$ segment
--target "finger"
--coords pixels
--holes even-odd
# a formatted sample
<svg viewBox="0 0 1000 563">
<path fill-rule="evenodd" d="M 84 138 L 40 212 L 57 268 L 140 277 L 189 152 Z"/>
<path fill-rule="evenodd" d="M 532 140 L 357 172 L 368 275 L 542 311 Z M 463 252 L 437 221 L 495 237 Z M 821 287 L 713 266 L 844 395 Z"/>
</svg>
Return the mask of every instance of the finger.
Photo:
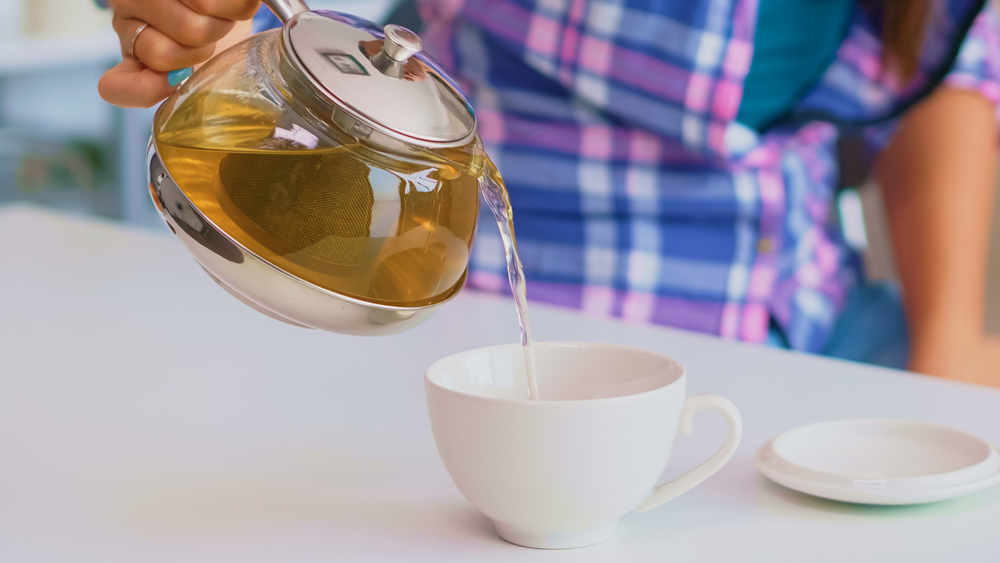
<svg viewBox="0 0 1000 563">
<path fill-rule="evenodd" d="M 191 47 L 203 47 L 214 43 L 228 34 L 236 22 L 232 20 L 199 14 L 177 0 L 118 0 L 113 18 L 121 20 L 139 20 L 148 24 L 180 44 Z M 131 37 L 116 29 L 122 41 L 131 41 Z"/>
<path fill-rule="evenodd" d="M 215 49 L 215 53 L 221 53 L 231 47 L 245 40 L 253 34 L 253 24 L 252 20 L 246 20 L 237 23 L 232 32 L 220 41 L 216 43 Z"/>
<path fill-rule="evenodd" d="M 198 13 L 224 19 L 243 21 L 251 19 L 257 12 L 260 7 L 260 0 L 179 0 L 192 10 Z"/>
<path fill-rule="evenodd" d="M 140 62 L 130 58 L 125 58 L 120 64 L 105 73 L 101 78 L 98 85 L 98 89 L 101 96 L 107 102 L 120 107 L 152 107 L 170 95 L 175 90 L 168 85 L 166 75 L 148 68 Z"/>
<path fill-rule="evenodd" d="M 193 66 L 206 61 L 214 55 L 216 45 L 212 44 L 201 47 L 189 47 L 176 42 L 153 27 L 147 27 L 135 40 L 133 53 L 129 53 L 129 47 L 136 32 L 142 25 L 141 21 L 134 19 L 112 20 L 116 30 L 121 30 L 120 34 L 123 57 L 132 56 L 151 69 L 160 72 L 167 72 L 177 69 Z"/>
<path fill-rule="evenodd" d="M 260 0 L 169 0 L 175 2 L 179 2 L 192 11 L 202 15 L 228 20 L 244 21 L 252 19 L 260 9 L 261 4 Z M 138 15 L 150 7 L 146 5 L 149 0 L 109 0 L 109 4 L 113 6 L 116 11 L 123 11 L 130 14 L 134 12 Z"/>
</svg>

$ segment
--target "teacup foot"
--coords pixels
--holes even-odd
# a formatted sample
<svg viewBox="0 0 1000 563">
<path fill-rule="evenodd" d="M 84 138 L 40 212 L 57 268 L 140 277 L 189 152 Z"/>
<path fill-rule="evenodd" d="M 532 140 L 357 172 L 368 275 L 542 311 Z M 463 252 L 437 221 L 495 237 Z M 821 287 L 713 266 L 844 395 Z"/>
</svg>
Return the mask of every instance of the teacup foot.
<svg viewBox="0 0 1000 563">
<path fill-rule="evenodd" d="M 566 549 L 590 546 L 603 542 L 614 534 L 618 522 L 617 520 L 592 526 L 583 530 L 571 532 L 548 533 L 543 530 L 525 528 L 494 521 L 495 528 L 499 536 L 506 541 L 521 546 L 542 549 Z"/>
</svg>

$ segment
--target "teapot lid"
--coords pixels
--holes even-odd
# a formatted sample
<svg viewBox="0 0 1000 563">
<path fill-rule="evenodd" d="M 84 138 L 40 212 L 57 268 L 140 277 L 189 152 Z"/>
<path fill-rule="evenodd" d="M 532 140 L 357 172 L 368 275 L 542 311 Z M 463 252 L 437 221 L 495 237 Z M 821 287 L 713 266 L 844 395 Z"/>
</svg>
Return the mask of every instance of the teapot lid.
<svg viewBox="0 0 1000 563">
<path fill-rule="evenodd" d="M 400 26 L 387 25 L 383 31 L 374 24 L 360 18 L 332 11 L 307 11 L 289 17 L 283 30 L 286 49 L 316 89 L 353 119 L 352 132 L 365 138 L 373 129 L 410 144 L 434 148 L 461 146 L 471 141 L 476 131 L 476 120 L 470 104 L 458 86 L 432 59 L 422 52 L 422 42 L 416 34 Z M 334 121 L 344 124 L 335 111 Z"/>
</svg>

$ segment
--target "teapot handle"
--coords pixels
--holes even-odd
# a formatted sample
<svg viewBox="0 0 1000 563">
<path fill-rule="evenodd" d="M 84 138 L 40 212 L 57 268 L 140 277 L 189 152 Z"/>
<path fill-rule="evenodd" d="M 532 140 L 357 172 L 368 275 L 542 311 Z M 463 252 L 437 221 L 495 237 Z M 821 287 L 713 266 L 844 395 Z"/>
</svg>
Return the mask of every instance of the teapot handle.
<svg viewBox="0 0 1000 563">
<path fill-rule="evenodd" d="M 308 12 L 310 9 L 303 0 L 263 0 L 264 4 L 284 23 L 291 19 L 293 16 L 303 12 Z"/>
</svg>

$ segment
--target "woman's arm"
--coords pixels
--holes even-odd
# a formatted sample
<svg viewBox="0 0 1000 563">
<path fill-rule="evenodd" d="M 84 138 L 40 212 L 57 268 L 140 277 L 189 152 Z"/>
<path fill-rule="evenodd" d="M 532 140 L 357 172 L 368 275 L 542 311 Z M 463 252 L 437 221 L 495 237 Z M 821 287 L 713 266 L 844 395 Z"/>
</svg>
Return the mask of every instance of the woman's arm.
<svg viewBox="0 0 1000 563">
<path fill-rule="evenodd" d="M 883 190 L 903 289 L 911 340 L 910 369 L 917 372 L 1000 387 L 1000 340 L 984 334 L 986 272 L 997 165 L 997 133 L 994 106 L 978 93 L 944 87 L 907 113 L 892 143 L 877 157 L 875 171 Z"/>
</svg>

